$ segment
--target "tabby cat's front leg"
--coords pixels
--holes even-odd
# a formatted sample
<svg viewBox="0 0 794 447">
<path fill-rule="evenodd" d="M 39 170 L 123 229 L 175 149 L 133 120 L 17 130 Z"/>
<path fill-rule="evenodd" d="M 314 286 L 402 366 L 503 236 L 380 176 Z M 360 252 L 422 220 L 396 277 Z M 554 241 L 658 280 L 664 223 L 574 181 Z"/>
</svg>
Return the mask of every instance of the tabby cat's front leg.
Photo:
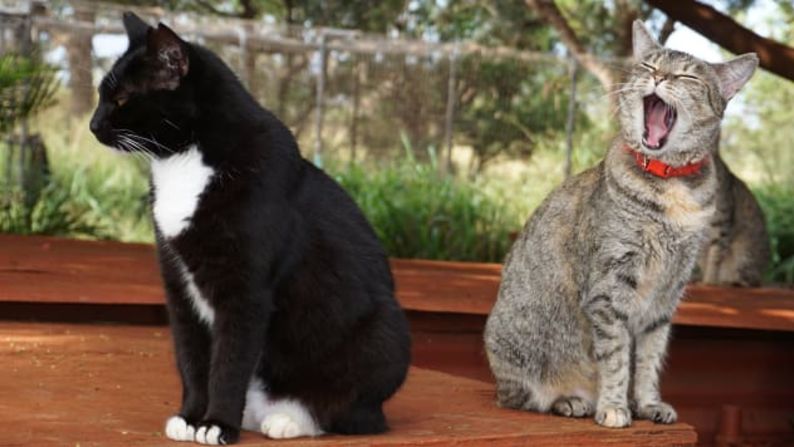
<svg viewBox="0 0 794 447">
<path fill-rule="evenodd" d="M 655 422 L 668 424 L 676 421 L 677 415 L 672 406 L 662 401 L 659 392 L 659 376 L 670 330 L 670 316 L 664 316 L 651 323 L 636 336 L 635 357 L 634 392 L 635 410 L 637 417 Z"/>
<path fill-rule="evenodd" d="M 624 312 L 616 308 L 613 296 L 602 294 L 596 294 L 585 303 L 584 311 L 592 326 L 594 354 L 599 374 L 598 398 L 596 404 L 596 412 L 595 419 L 598 424 L 614 428 L 625 427 L 631 424 L 631 415 L 628 404 L 628 391 L 630 367 L 630 352 L 631 338 L 626 324 L 628 317 Z"/>
</svg>

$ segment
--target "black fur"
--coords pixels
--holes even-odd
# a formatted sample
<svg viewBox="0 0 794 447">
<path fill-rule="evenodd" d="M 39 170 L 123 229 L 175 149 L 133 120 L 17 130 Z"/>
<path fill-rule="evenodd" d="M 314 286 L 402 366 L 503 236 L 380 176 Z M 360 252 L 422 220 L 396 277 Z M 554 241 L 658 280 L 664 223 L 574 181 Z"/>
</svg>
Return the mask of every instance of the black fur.
<svg viewBox="0 0 794 447">
<path fill-rule="evenodd" d="M 136 16 L 127 14 L 124 21 L 132 44 L 100 85 L 100 102 L 90 124 L 99 141 L 122 150 L 141 150 L 119 144 L 122 129 L 133 132 L 146 151 L 162 159 L 195 143 L 214 173 L 187 228 L 171 239 L 156 233 L 183 391 L 181 416 L 195 425 L 219 424 L 225 442 L 237 441 L 247 386 L 253 374 L 262 379 L 270 396 L 296 398 L 308 406 L 324 431 L 340 433 L 377 433 L 388 429 L 381 406 L 404 382 L 410 359 L 409 334 L 406 319 L 394 297 L 393 281 L 385 253 L 367 221 L 349 196 L 328 176 L 301 157 L 292 134 L 276 117 L 256 103 L 227 66 L 209 50 L 180 40 L 168 27 L 149 28 Z M 175 258 L 184 262 L 216 314 L 212 328 L 197 318 Z"/>
</svg>

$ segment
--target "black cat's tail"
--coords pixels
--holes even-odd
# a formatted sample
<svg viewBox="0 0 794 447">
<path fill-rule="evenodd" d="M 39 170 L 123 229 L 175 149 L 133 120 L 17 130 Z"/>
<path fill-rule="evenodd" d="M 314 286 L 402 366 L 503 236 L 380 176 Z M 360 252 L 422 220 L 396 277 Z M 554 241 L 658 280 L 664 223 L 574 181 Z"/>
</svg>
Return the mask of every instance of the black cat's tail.
<svg viewBox="0 0 794 447">
<path fill-rule="evenodd" d="M 362 405 L 354 406 L 351 410 L 335 419 L 331 424 L 330 431 L 334 433 L 349 435 L 366 434 L 375 434 L 382 433 L 388 430 L 388 426 L 380 402 L 376 405 Z"/>
</svg>

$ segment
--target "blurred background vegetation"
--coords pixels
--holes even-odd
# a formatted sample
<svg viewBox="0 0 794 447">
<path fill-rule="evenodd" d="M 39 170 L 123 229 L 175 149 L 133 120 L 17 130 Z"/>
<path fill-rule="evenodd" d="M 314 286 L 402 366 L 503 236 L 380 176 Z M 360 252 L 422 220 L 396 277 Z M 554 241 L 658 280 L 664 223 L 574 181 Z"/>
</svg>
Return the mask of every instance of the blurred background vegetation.
<svg viewBox="0 0 794 447">
<path fill-rule="evenodd" d="M 567 136 L 573 148 L 570 170 L 578 172 L 598 162 L 614 136 L 608 83 L 597 68 L 577 66 L 575 107 L 571 108 L 573 60 L 549 21 L 522 1 L 398 0 L 346 2 L 339 0 L 250 0 L 52 1 L 45 4 L 1 0 L 0 67 L 0 231 L 148 242 L 153 239 L 148 210 L 147 165 L 136 158 L 121 156 L 95 142 L 86 125 L 95 101 L 95 86 L 126 44 L 120 28 L 120 12 L 131 6 L 150 21 L 162 19 L 218 52 L 233 67 L 255 96 L 293 129 L 306 157 L 318 163 L 343 184 L 363 208 L 391 256 L 501 262 L 512 240 L 534 208 L 565 176 Z M 730 167 L 751 186 L 767 216 L 775 256 L 767 281 L 794 284 L 794 147 L 794 83 L 761 71 L 733 104 L 724 126 L 722 153 Z M 639 1 L 558 0 L 556 4 L 575 35 L 607 75 L 619 80 L 630 45 L 626 24 L 640 17 L 665 39 L 678 28 L 664 14 Z M 784 0 L 732 0 L 708 2 L 741 22 L 751 13 L 762 16 L 774 40 L 794 45 L 794 9 Z M 90 24 L 92 31 L 78 31 L 62 24 Z M 356 51 L 349 48 L 375 42 L 376 50 Z M 304 43 L 301 50 L 290 49 L 290 42 Z M 26 12 L 35 11 L 35 21 Z"/>
</svg>

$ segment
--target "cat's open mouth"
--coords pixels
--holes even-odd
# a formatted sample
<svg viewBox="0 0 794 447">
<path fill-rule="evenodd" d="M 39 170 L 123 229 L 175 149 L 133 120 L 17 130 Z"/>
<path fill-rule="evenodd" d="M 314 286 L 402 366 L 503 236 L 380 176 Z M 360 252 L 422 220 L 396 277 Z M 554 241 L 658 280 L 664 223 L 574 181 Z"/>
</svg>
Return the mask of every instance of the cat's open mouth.
<svg viewBox="0 0 794 447">
<path fill-rule="evenodd" d="M 644 106 L 644 123 L 645 127 L 643 137 L 643 143 L 648 149 L 657 150 L 663 147 L 676 121 L 677 115 L 676 110 L 670 105 L 664 102 L 660 97 L 655 94 L 651 94 L 643 98 Z"/>
</svg>

